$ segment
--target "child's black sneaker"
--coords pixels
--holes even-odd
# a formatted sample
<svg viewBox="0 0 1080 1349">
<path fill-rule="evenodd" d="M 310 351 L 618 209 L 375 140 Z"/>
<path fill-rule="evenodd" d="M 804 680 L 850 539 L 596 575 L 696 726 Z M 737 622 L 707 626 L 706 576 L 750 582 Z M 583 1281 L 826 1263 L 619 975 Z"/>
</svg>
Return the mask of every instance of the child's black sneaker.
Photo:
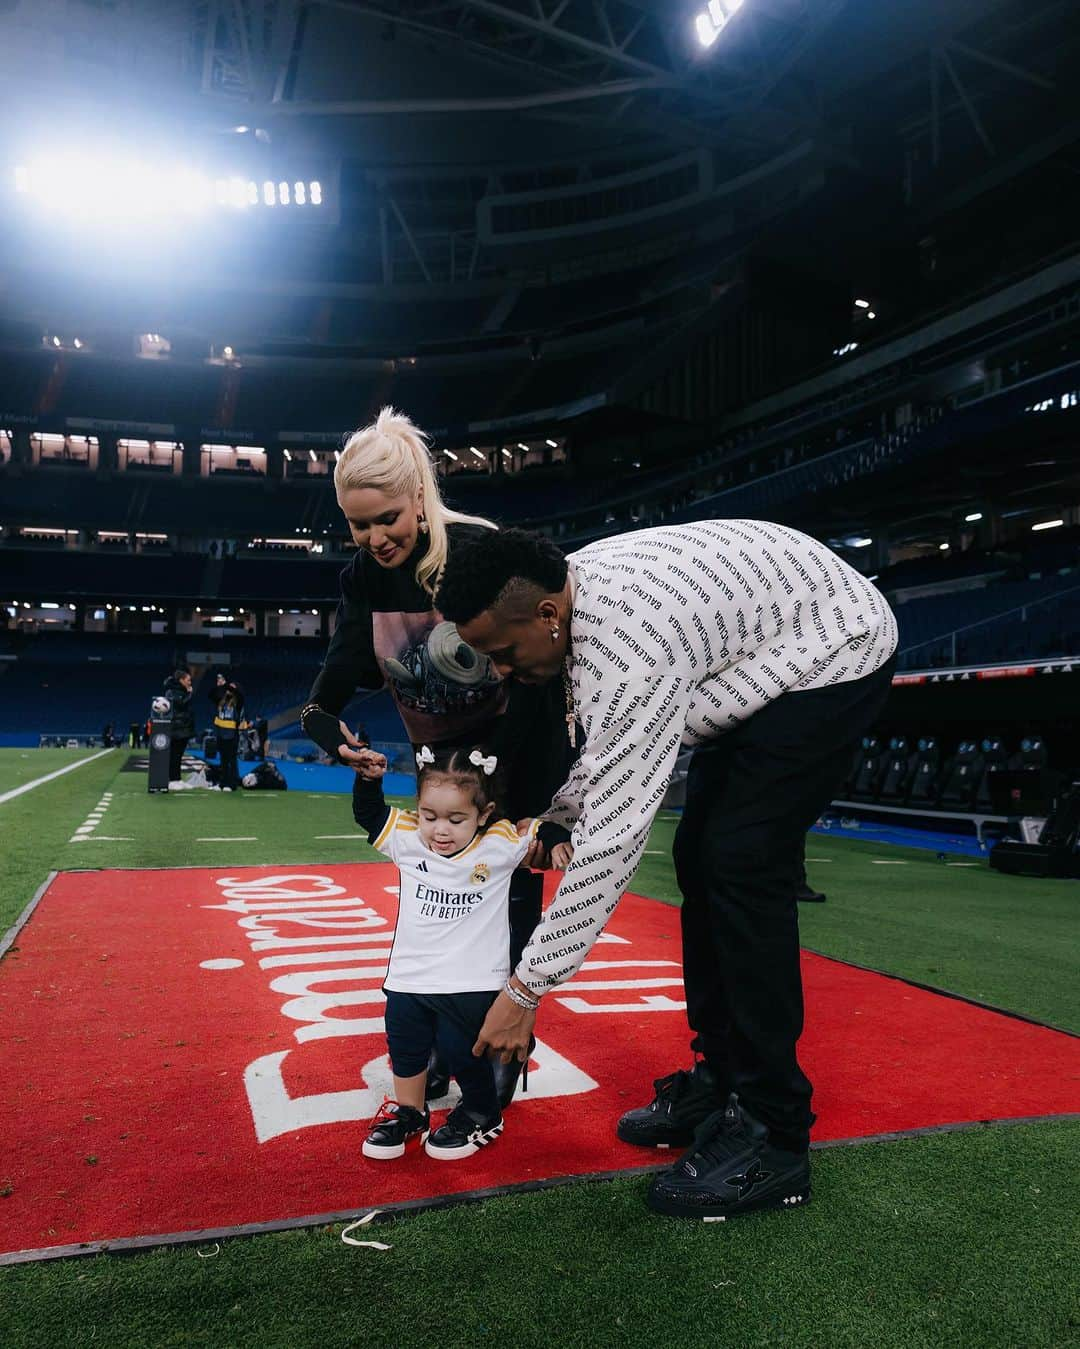
<svg viewBox="0 0 1080 1349">
<path fill-rule="evenodd" d="M 445 1160 L 459 1160 L 470 1156 L 496 1139 L 503 1129 L 503 1121 L 500 1115 L 477 1117 L 460 1104 L 447 1118 L 443 1125 L 428 1136 L 425 1145 L 425 1150 L 430 1157 Z"/>
<path fill-rule="evenodd" d="M 676 1166 L 655 1176 L 646 1194 L 646 1204 L 657 1213 L 708 1221 L 723 1221 L 755 1210 L 800 1208 L 809 1202 L 811 1191 L 808 1152 L 790 1152 L 770 1144 L 768 1128 L 739 1105 L 738 1098 L 732 1095 L 725 1109 L 708 1118 L 698 1128 L 693 1145 Z"/>
<path fill-rule="evenodd" d="M 618 1122 L 616 1132 L 621 1140 L 636 1145 L 663 1148 L 688 1146 L 693 1140 L 696 1128 L 708 1117 L 724 1105 L 724 1099 L 715 1075 L 704 1061 L 698 1061 L 692 1070 L 680 1070 L 654 1081 L 655 1097 L 649 1104 L 624 1113 Z"/>
<path fill-rule="evenodd" d="M 373 1120 L 369 1133 L 362 1146 L 363 1155 L 372 1159 L 390 1160 L 402 1157 L 410 1140 L 424 1141 L 428 1136 L 430 1120 L 429 1112 L 402 1105 L 388 1099 L 384 1101 Z"/>
</svg>

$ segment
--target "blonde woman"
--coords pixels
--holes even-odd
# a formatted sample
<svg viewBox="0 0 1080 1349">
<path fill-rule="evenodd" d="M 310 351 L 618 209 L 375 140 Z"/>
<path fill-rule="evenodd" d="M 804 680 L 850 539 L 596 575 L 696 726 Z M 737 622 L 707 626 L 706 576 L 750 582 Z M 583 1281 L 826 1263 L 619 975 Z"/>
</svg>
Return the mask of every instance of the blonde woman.
<svg viewBox="0 0 1080 1349">
<path fill-rule="evenodd" d="M 506 796 L 499 809 L 514 821 L 541 815 L 570 769 L 562 690 L 502 680 L 490 661 L 472 651 L 434 609 L 432 596 L 450 552 L 496 526 L 492 521 L 453 510 L 442 500 L 423 433 L 404 415 L 386 406 L 373 423 L 349 437 L 334 471 L 335 493 L 358 551 L 341 574 L 341 594 L 335 632 L 301 718 L 310 734 L 318 712 L 339 716 L 356 689 L 389 689 L 413 747 L 428 745 L 436 750 L 477 745 L 496 755 L 505 776 Z M 511 954 L 516 963 L 541 913 L 541 877 L 519 869 L 511 889 Z M 342 722 L 339 758 L 357 771 L 362 765 L 359 742 Z M 513 1064 L 499 1085 L 506 1104 L 513 1089 L 520 1064 Z M 534 846 L 525 865 L 539 864 L 543 850 Z"/>
</svg>

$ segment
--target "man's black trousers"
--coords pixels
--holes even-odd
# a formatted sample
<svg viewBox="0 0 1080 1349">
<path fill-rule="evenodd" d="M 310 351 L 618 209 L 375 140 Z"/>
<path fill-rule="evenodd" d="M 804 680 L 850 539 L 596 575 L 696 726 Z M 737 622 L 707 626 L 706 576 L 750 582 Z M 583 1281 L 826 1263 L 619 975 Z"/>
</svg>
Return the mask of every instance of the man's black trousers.
<svg viewBox="0 0 1080 1349">
<path fill-rule="evenodd" d="M 800 1152 L 809 1144 L 811 1085 L 797 1062 L 796 1044 L 804 1026 L 796 888 L 805 835 L 843 783 L 856 743 L 877 718 L 887 697 L 895 661 L 891 660 L 871 676 L 822 688 L 785 694 L 691 757 L 685 805 L 674 843 L 675 869 L 684 900 L 682 911 L 683 956 L 688 1020 L 696 1034 L 695 1047 L 703 1053 L 725 1091 L 734 1089 L 750 1111 L 768 1125 L 774 1144 Z"/>
</svg>

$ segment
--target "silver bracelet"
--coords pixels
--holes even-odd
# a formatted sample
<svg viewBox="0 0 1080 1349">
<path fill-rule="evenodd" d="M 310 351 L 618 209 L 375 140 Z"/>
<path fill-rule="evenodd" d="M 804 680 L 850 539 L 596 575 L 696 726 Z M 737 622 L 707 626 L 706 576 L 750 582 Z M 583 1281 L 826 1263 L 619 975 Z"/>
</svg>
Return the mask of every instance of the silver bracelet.
<svg viewBox="0 0 1080 1349">
<path fill-rule="evenodd" d="M 524 1010 L 533 1011 L 537 1010 L 539 1006 L 539 999 L 523 993 L 515 987 L 507 980 L 504 991 L 511 1001 Z"/>
</svg>

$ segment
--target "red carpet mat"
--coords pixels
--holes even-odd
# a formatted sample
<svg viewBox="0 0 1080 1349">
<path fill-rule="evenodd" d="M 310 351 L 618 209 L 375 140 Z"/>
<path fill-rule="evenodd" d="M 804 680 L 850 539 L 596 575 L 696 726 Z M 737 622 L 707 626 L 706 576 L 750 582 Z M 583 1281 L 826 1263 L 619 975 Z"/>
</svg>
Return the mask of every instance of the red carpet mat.
<svg viewBox="0 0 1080 1349">
<path fill-rule="evenodd" d="M 389 1088 L 380 991 L 395 909 L 395 869 L 371 864 L 327 868 L 70 872 L 56 877 L 0 966 L 0 1253 L 286 1221 L 474 1190 L 639 1167 L 658 1159 L 615 1140 L 617 1114 L 649 1098 L 651 1079 L 689 1061 L 681 992 L 677 910 L 627 895 L 576 981 L 545 1000 L 528 1096 L 514 1103 L 499 1143 L 454 1165 L 414 1154 L 404 1163 L 369 1162 L 359 1154 L 364 1127 Z M 808 1025 L 801 1056 L 816 1086 L 818 1142 L 974 1121 L 1080 1112 L 1080 1043 L 1075 1038 L 820 957 L 805 955 Z"/>
</svg>

